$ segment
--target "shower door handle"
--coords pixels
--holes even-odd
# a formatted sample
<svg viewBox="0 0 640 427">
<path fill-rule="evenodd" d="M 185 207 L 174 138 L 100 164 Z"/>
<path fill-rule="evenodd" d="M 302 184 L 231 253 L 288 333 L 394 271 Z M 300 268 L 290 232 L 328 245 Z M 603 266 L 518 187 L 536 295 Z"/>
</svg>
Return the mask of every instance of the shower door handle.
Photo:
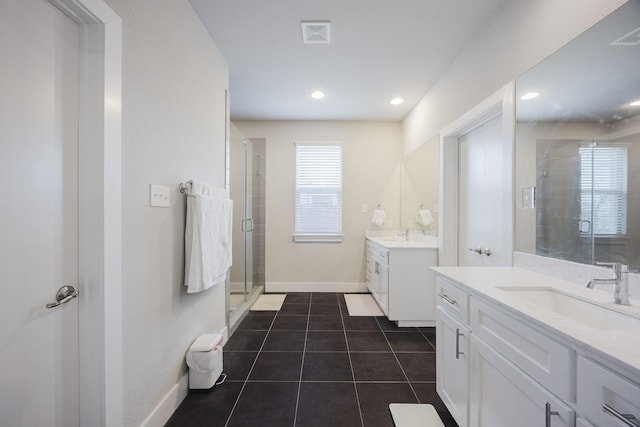
<svg viewBox="0 0 640 427">
<path fill-rule="evenodd" d="M 579 232 L 582 233 L 590 233 L 591 231 L 591 222 L 588 220 L 584 220 L 580 219 L 579 221 L 578 219 L 578 224 Z"/>
<path fill-rule="evenodd" d="M 251 218 L 243 218 L 241 221 L 241 231 L 251 232 L 254 230 L 253 219 Z"/>
</svg>

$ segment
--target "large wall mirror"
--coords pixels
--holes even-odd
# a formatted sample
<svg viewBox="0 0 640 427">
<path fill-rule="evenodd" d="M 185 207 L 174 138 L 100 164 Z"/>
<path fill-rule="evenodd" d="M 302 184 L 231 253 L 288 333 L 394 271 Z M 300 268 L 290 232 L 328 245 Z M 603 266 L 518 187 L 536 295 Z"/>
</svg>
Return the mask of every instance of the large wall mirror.
<svg viewBox="0 0 640 427">
<path fill-rule="evenodd" d="M 403 157 L 400 166 L 400 210 L 401 222 L 398 228 L 415 230 L 427 235 L 438 235 L 438 153 L 439 135 L 436 136 Z"/>
<path fill-rule="evenodd" d="M 631 0 L 516 80 L 516 143 L 515 188 L 516 211 L 515 250 L 528 253 L 589 264 L 600 262 L 622 262 L 630 265 L 631 271 L 640 272 L 640 0 Z"/>
</svg>

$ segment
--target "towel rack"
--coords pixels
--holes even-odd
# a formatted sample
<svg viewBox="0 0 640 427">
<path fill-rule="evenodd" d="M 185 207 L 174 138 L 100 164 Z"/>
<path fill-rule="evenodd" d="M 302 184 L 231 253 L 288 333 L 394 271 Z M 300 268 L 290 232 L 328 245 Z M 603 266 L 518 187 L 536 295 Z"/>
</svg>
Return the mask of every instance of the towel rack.
<svg viewBox="0 0 640 427">
<path fill-rule="evenodd" d="M 185 183 L 180 183 L 179 187 L 179 191 L 184 194 L 187 193 L 191 186 L 192 186 L 193 182 L 194 181 L 190 180 Z"/>
</svg>

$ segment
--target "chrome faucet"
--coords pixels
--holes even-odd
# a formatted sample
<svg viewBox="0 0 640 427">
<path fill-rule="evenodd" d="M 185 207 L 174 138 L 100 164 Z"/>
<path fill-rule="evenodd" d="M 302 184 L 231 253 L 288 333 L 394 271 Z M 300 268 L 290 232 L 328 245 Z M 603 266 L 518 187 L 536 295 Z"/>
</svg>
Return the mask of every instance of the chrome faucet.
<svg viewBox="0 0 640 427">
<path fill-rule="evenodd" d="M 404 235 L 404 239 L 407 241 L 409 241 L 409 230 L 407 227 L 404 232 L 400 233 L 397 234 L 396 237 L 403 237 Z"/>
<path fill-rule="evenodd" d="M 629 301 L 628 286 L 628 265 L 616 262 L 612 263 L 598 263 L 598 265 L 611 266 L 615 274 L 615 277 L 611 279 L 590 279 L 586 286 L 588 288 L 592 288 L 596 285 L 605 284 L 613 284 L 614 286 L 613 303 L 621 305 L 630 305 Z"/>
</svg>

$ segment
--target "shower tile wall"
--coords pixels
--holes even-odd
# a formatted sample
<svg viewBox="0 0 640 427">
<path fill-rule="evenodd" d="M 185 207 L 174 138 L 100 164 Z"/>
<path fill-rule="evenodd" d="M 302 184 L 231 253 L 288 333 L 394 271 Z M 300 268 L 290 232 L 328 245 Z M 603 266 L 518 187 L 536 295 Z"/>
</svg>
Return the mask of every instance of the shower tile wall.
<svg viewBox="0 0 640 427">
<path fill-rule="evenodd" d="M 253 251 L 253 280 L 254 286 L 264 286 L 265 282 L 265 230 L 266 220 L 265 213 L 266 167 L 266 152 L 265 139 L 257 139 L 251 139 L 253 146 L 253 163 L 252 178 L 253 189 L 252 202 L 253 210 L 252 215 L 254 222 L 253 242 L 254 246 Z"/>
</svg>

